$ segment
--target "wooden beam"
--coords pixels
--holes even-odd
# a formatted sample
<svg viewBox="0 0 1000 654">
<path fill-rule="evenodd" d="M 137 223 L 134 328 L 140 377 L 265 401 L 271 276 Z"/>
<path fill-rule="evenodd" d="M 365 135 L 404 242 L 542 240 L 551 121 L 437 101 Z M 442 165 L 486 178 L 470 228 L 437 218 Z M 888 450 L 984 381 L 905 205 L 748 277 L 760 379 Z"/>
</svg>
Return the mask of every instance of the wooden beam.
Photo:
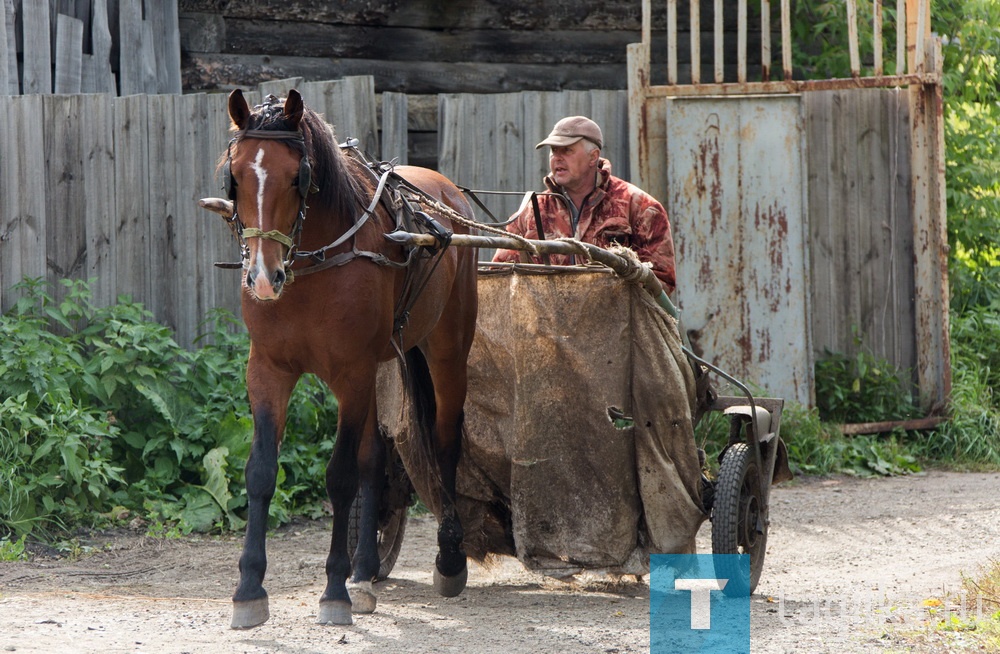
<svg viewBox="0 0 1000 654">
<path fill-rule="evenodd" d="M 925 430 L 935 428 L 948 419 L 944 417 L 929 417 L 918 419 L 863 423 L 855 423 L 843 424 L 838 427 L 843 435 L 858 435 L 890 432 L 896 429 L 913 430 Z"/>
<path fill-rule="evenodd" d="M 949 398 L 951 385 L 949 326 L 949 301 L 945 182 L 945 156 L 942 84 L 912 85 L 909 89 L 911 132 L 912 197 L 911 208 L 914 224 L 915 301 L 918 387 L 921 407 L 929 412 L 943 408 Z M 940 75 L 942 59 L 940 39 L 930 37 L 926 48 L 918 48 L 929 55 L 925 63 L 917 63 L 916 69 Z"/>
</svg>

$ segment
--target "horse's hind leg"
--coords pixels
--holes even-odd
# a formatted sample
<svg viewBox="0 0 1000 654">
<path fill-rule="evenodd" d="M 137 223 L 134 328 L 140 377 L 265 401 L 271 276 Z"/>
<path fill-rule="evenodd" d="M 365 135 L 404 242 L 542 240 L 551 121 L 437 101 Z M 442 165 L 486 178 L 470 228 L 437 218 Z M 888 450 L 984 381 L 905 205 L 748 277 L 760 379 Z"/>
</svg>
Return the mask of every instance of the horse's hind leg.
<svg viewBox="0 0 1000 654">
<path fill-rule="evenodd" d="M 248 364 L 247 385 L 254 421 L 254 434 L 250 453 L 245 470 L 248 505 L 248 518 L 243 549 L 239 562 L 240 580 L 233 597 L 233 613 L 231 627 L 235 629 L 253 628 L 269 619 L 268 596 L 263 587 L 263 581 L 267 566 L 265 544 L 269 507 L 276 486 L 278 453 L 283 433 L 288 399 L 296 381 L 295 376 L 279 374 L 260 365 L 252 356 Z"/>
<path fill-rule="evenodd" d="M 460 358 L 460 365 L 453 359 L 430 361 L 429 366 L 434 380 L 436 416 L 433 438 L 434 449 L 441 478 L 441 516 L 438 532 L 438 553 L 435 564 L 434 582 L 435 588 L 443 597 L 455 597 L 464 590 L 468 576 L 466 556 L 463 546 L 464 531 L 457 511 L 456 500 L 456 479 L 458 462 L 461 452 L 467 377 L 464 358 Z"/>
</svg>

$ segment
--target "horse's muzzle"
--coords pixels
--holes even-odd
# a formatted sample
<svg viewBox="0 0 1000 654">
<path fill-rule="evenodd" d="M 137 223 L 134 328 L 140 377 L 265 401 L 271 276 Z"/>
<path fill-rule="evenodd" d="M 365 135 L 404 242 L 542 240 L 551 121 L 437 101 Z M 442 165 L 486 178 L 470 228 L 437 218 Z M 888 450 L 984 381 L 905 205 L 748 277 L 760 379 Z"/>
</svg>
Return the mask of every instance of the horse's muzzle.
<svg viewBox="0 0 1000 654">
<path fill-rule="evenodd" d="M 278 300 L 288 277 L 283 267 L 270 272 L 266 269 L 254 264 L 249 270 L 245 279 L 246 286 L 258 300 Z"/>
</svg>

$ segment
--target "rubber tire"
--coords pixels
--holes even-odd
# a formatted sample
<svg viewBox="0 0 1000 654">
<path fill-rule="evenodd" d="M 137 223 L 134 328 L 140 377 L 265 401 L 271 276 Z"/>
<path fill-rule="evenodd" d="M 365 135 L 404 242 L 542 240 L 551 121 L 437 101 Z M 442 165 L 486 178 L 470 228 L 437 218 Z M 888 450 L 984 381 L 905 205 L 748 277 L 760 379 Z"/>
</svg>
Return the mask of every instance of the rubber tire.
<svg viewBox="0 0 1000 654">
<path fill-rule="evenodd" d="M 723 591 L 727 595 L 737 597 L 747 596 L 755 592 L 763 567 L 767 537 L 767 525 L 763 524 L 763 533 L 757 532 L 755 526 L 758 522 L 763 503 L 760 484 L 760 471 L 747 443 L 735 443 L 727 449 L 722 460 L 716 485 L 712 515 L 712 548 L 714 554 L 750 554 L 749 588 L 745 582 L 745 568 L 742 573 L 726 560 L 719 563 L 716 572 L 720 578 L 730 579 Z"/>
<path fill-rule="evenodd" d="M 407 507 L 402 507 L 391 512 L 387 519 L 380 522 L 377 534 L 377 540 L 380 565 L 377 577 L 374 581 L 382 581 L 388 578 L 398 558 L 404 537 L 407 520 Z M 361 509 L 359 500 L 357 496 L 351 506 L 348 528 L 348 551 L 352 556 L 356 549 L 359 538 L 359 530 Z"/>
</svg>

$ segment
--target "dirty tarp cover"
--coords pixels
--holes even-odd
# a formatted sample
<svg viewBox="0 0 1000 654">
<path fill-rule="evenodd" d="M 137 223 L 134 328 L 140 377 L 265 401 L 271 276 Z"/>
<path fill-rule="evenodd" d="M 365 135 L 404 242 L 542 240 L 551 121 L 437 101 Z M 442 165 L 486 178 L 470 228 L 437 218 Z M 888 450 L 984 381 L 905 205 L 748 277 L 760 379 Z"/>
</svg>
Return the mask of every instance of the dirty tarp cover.
<svg viewBox="0 0 1000 654">
<path fill-rule="evenodd" d="M 508 269 L 507 273 L 479 275 L 480 310 L 476 337 L 470 358 L 469 396 L 466 405 L 466 435 L 458 476 L 458 503 L 468 554 L 477 559 L 489 554 L 515 554 L 528 569 L 563 577 L 586 570 L 625 574 L 646 574 L 650 553 L 694 553 L 694 537 L 705 517 L 701 510 L 699 465 L 691 421 L 695 379 L 681 348 L 676 323 L 641 289 L 605 272 L 565 272 L 541 274 Z M 380 418 L 398 448 L 421 499 L 438 516 L 440 504 L 432 473 L 427 472 L 426 457 L 409 437 L 398 366 L 392 362 L 381 366 L 379 398 Z M 618 429 L 608 417 L 611 406 L 634 418 L 634 428 Z"/>
</svg>

